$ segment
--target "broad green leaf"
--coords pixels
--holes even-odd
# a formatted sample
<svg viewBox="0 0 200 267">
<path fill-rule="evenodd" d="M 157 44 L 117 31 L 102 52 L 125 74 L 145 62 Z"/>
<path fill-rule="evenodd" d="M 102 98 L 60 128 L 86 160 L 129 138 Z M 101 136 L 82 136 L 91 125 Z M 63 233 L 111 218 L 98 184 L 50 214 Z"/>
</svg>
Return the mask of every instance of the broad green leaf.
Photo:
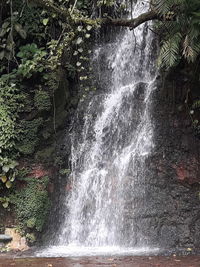
<svg viewBox="0 0 200 267">
<path fill-rule="evenodd" d="M 9 181 L 7 181 L 6 184 L 6 186 L 8 189 L 12 187 L 12 183 Z"/>
<path fill-rule="evenodd" d="M 10 168 L 9 165 L 4 165 L 2 168 L 3 172 L 7 173 L 8 172 Z"/>
<path fill-rule="evenodd" d="M 83 41 L 84 40 L 80 37 L 76 40 L 76 44 L 81 44 Z"/>
<path fill-rule="evenodd" d="M 21 24 L 17 23 L 14 25 L 14 27 L 16 31 L 17 32 L 18 32 L 20 36 L 24 39 L 26 39 L 27 35 L 26 31 L 24 30 Z"/>
<path fill-rule="evenodd" d="M 82 26 L 78 26 L 77 29 L 80 33 L 81 32 L 83 28 Z"/>
<path fill-rule="evenodd" d="M 27 35 L 26 31 L 22 29 L 22 30 L 19 31 L 20 36 L 24 39 L 26 39 Z"/>
<path fill-rule="evenodd" d="M 86 29 L 89 31 L 93 28 L 92 27 L 91 25 L 87 25 Z"/>
<path fill-rule="evenodd" d="M 46 26 L 48 23 L 49 19 L 48 18 L 44 18 L 46 19 L 42 19 L 44 20 L 42 21 L 44 26 Z"/>
<path fill-rule="evenodd" d="M 7 202 L 5 202 L 1 205 L 5 208 L 7 208 L 9 206 L 9 202 L 5 201 Z"/>
<path fill-rule="evenodd" d="M 1 180 L 4 184 L 7 180 L 7 177 L 5 175 L 1 177 Z"/>
</svg>

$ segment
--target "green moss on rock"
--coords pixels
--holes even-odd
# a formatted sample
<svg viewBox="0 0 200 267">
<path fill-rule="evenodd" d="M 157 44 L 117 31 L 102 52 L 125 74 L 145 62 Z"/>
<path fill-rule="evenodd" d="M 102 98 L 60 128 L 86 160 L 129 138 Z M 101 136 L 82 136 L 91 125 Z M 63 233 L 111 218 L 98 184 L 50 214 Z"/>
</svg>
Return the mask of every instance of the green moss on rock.
<svg viewBox="0 0 200 267">
<path fill-rule="evenodd" d="M 68 113 L 66 110 L 65 110 L 61 111 L 62 112 L 56 114 L 56 121 L 55 119 L 56 129 L 57 129 L 61 127 L 65 124 Z"/>
<path fill-rule="evenodd" d="M 16 146 L 19 151 L 23 154 L 28 155 L 33 154 L 37 145 L 39 141 L 38 134 L 39 129 L 43 122 L 43 120 L 42 118 L 38 118 L 31 121 L 22 120 L 20 126 L 19 125 L 20 131 L 21 133 L 20 138 Z"/>
<path fill-rule="evenodd" d="M 31 219 L 27 220 L 27 227 L 31 229 L 35 227 L 36 223 L 36 218 L 29 218 Z"/>
<path fill-rule="evenodd" d="M 39 111 L 43 111 L 46 110 L 46 111 L 50 110 L 51 106 L 51 102 L 50 97 L 48 93 L 48 92 L 40 90 L 39 90 L 35 92 L 34 101 L 34 105 Z"/>
<path fill-rule="evenodd" d="M 29 178 L 23 179 L 26 181 L 27 185 L 19 190 L 14 194 L 10 197 L 12 203 L 15 207 L 16 214 L 22 228 L 25 229 L 30 228 L 40 232 L 42 231 L 50 206 L 50 201 L 48 195 L 47 189 L 48 181 L 48 177 L 44 177 L 39 179 L 33 178 Z"/>
<path fill-rule="evenodd" d="M 55 146 L 54 144 L 44 149 L 39 151 L 35 154 L 35 158 L 37 161 L 41 161 L 47 163 L 52 162 L 54 158 Z"/>
<path fill-rule="evenodd" d="M 35 243 L 36 239 L 36 237 L 34 233 L 27 233 L 26 236 L 27 241 L 30 243 Z"/>
</svg>

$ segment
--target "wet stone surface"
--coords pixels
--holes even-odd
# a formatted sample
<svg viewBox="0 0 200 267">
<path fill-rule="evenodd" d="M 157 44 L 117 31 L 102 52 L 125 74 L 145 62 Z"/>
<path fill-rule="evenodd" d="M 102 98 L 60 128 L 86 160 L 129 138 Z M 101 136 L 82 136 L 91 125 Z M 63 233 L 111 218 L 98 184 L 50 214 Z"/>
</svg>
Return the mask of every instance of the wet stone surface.
<svg viewBox="0 0 200 267">
<path fill-rule="evenodd" d="M 3 242 L 8 242 L 12 240 L 12 237 L 8 235 L 2 234 L 0 234 L 0 243 Z"/>
<path fill-rule="evenodd" d="M 186 256 L 176 257 L 172 256 L 168 257 L 159 256 L 153 257 L 132 257 L 128 256 L 126 257 L 95 257 L 73 258 L 15 258 L 8 258 L 0 257 L 0 267 L 8 267 L 12 266 L 19 267 L 70 267 L 72 266 L 77 267 L 83 266 L 88 267 L 104 266 L 109 267 L 119 267 L 117 266 L 124 267 L 200 267 L 200 256 Z"/>
</svg>

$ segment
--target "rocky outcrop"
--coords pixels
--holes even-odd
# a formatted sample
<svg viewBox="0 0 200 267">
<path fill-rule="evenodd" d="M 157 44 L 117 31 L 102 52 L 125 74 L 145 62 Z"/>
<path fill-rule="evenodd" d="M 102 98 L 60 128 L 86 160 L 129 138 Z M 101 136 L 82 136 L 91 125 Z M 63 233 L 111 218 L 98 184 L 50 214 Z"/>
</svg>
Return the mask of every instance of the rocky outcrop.
<svg viewBox="0 0 200 267">
<path fill-rule="evenodd" d="M 180 86 L 175 89 L 171 88 L 171 95 L 176 97 L 170 102 L 169 93 L 167 97 L 165 92 L 170 90 L 170 82 L 163 87 L 159 86 L 152 96 L 153 100 L 152 118 L 154 122 L 154 142 L 155 146 L 152 154 L 146 161 L 147 170 L 146 172 L 147 180 L 144 204 L 144 210 L 140 210 L 134 214 L 132 220 L 134 220 L 139 233 L 138 239 L 143 238 L 152 246 L 163 248 L 191 248 L 191 250 L 200 247 L 199 223 L 200 221 L 200 200 L 199 196 L 200 186 L 200 171 L 199 167 L 200 155 L 200 144 L 199 139 L 195 134 L 190 116 L 186 107 L 180 110 L 179 106 L 184 104 L 184 96 L 180 98 Z"/>
<path fill-rule="evenodd" d="M 12 241 L 12 237 L 8 235 L 2 234 L 0 234 L 0 251 L 2 247 L 3 248 L 5 245 L 6 244 L 11 241 Z"/>
<path fill-rule="evenodd" d="M 174 167 L 176 171 L 177 177 L 179 180 L 179 181 L 187 183 L 191 185 L 196 183 L 200 183 L 200 176 L 199 163 L 196 157 L 192 156 L 193 157 L 186 159 L 188 160 L 184 160 L 176 165 L 172 166 Z"/>
<path fill-rule="evenodd" d="M 11 237 L 11 238 L 10 242 L 6 245 L 6 247 L 8 250 L 23 251 L 28 250 L 29 248 L 26 241 L 26 238 L 21 236 L 19 232 L 16 228 L 6 228 L 5 233 L 7 235 Z"/>
</svg>

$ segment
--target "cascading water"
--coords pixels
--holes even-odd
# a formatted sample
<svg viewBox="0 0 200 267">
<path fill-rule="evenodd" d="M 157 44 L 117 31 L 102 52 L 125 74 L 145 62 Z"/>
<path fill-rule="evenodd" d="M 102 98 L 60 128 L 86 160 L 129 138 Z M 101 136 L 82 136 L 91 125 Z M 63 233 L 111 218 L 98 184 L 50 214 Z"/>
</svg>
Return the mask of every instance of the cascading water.
<svg viewBox="0 0 200 267">
<path fill-rule="evenodd" d="M 135 219 L 145 207 L 145 186 L 147 182 L 145 160 L 150 155 L 153 148 L 153 128 L 151 116 L 151 94 L 155 87 L 156 73 L 152 56 L 153 33 L 147 29 L 147 24 L 139 26 L 135 31 L 126 30 L 120 34 L 117 42 L 96 49 L 93 61 L 97 64 L 102 55 L 107 55 L 106 63 L 109 69 L 110 78 L 106 85 L 106 90 L 93 96 L 84 115 L 84 125 L 80 134 L 76 130 L 72 135 L 72 172 L 71 176 L 72 184 L 72 189 L 66 198 L 65 219 L 61 226 L 58 239 L 55 245 L 49 249 L 49 254 L 55 253 L 76 254 L 89 254 L 93 252 L 100 253 L 123 253 L 123 251 L 131 251 L 130 248 L 144 249 L 148 244 L 148 239 L 137 230 L 137 225 L 140 221 Z M 148 4 L 139 0 L 134 9 L 133 18 L 148 10 Z M 100 79 L 104 79 L 104 73 L 99 72 Z"/>
</svg>

